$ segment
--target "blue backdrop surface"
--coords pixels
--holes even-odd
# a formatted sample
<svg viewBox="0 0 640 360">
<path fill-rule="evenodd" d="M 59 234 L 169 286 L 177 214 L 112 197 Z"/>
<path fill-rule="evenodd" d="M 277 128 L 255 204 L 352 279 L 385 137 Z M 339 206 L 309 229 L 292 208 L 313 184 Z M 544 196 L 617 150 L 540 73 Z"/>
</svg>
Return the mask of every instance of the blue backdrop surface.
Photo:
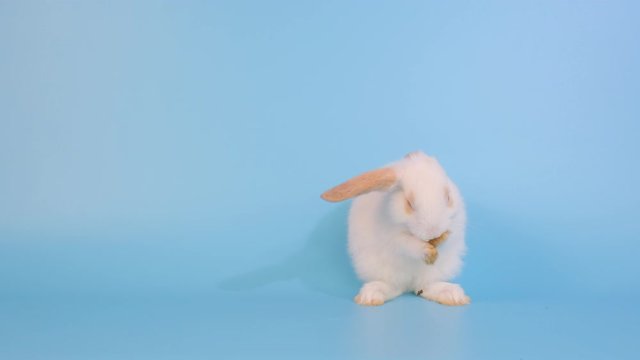
<svg viewBox="0 0 640 360">
<path fill-rule="evenodd" d="M 219 359 L 223 358 L 554 359 L 637 359 L 636 343 L 640 332 L 640 238 L 640 171 L 638 166 L 640 122 L 640 3 L 633 1 L 320 1 L 4 1 L 0 1 L 0 359 Z M 319 199 L 320 192 L 353 175 L 394 160 L 417 148 L 437 157 L 462 190 L 469 211 L 468 254 L 463 275 L 458 279 L 474 300 L 470 307 L 448 308 L 407 295 L 378 308 L 360 308 L 351 301 L 359 286 L 346 256 L 346 204 L 326 204 Z"/>
</svg>

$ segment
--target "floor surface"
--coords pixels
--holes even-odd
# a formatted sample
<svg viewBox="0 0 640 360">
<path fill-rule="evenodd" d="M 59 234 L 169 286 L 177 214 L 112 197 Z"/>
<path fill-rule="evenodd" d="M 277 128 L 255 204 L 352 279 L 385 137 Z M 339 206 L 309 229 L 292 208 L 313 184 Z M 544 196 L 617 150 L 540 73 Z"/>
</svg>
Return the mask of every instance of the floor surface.
<svg viewBox="0 0 640 360">
<path fill-rule="evenodd" d="M 348 299 L 326 295 L 303 287 L 294 281 L 270 286 L 259 291 L 231 292 L 222 291 L 206 295 L 177 298 L 157 296 L 150 298 L 45 298 L 5 300 L 0 304 L 0 359 L 286 359 L 637 359 L 637 336 L 640 325 L 640 315 L 634 301 L 577 301 L 571 298 L 551 298 L 544 300 L 497 301 L 478 299 L 467 307 L 447 307 L 428 302 L 411 295 L 405 295 L 381 307 L 367 308 L 357 306 Z"/>
</svg>

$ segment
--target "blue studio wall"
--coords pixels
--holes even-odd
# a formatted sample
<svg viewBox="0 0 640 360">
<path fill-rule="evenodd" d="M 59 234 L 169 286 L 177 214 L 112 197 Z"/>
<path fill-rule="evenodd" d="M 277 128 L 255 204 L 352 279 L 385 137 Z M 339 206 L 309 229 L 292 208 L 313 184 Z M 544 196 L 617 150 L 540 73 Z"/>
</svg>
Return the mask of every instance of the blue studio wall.
<svg viewBox="0 0 640 360">
<path fill-rule="evenodd" d="M 640 3 L 633 1 L 210 1 L 0 1 L 0 359 L 184 358 L 414 358 L 429 354 L 437 358 L 635 358 L 631 347 L 640 332 L 639 298 L 640 130 Z M 359 286 L 346 256 L 346 205 L 322 203 L 319 193 L 357 173 L 388 163 L 417 148 L 437 157 L 462 190 L 469 211 L 467 262 L 460 280 L 475 302 L 467 308 L 447 308 L 406 295 L 376 309 L 359 308 L 350 301 Z"/>
</svg>

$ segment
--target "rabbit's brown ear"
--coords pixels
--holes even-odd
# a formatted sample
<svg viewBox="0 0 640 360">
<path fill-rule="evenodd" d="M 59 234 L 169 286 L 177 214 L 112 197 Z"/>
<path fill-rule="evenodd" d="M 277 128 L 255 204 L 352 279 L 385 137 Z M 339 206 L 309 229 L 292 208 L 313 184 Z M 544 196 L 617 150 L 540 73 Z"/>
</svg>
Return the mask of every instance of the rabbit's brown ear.
<svg viewBox="0 0 640 360">
<path fill-rule="evenodd" d="M 395 183 L 397 178 L 394 170 L 390 168 L 381 168 L 364 173 L 353 178 L 323 193 L 321 196 L 324 200 L 331 202 L 337 202 L 349 199 L 372 191 L 388 189 L 390 187 Z"/>
</svg>

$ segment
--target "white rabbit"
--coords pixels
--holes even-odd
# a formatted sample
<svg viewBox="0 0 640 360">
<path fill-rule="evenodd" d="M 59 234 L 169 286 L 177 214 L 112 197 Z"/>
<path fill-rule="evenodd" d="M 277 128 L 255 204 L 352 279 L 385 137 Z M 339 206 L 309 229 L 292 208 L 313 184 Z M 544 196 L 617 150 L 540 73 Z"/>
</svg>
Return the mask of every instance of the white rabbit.
<svg viewBox="0 0 640 360">
<path fill-rule="evenodd" d="M 466 218 L 464 203 L 457 187 L 448 177 L 436 159 L 421 152 L 412 152 L 401 160 L 388 166 L 359 175 L 325 192 L 321 198 L 331 202 L 338 202 L 358 196 L 352 203 L 349 216 L 349 250 L 356 273 L 365 283 L 354 300 L 361 305 L 381 305 L 405 292 L 411 291 L 427 299 L 446 305 L 464 305 L 470 303 L 470 299 L 458 284 L 447 282 L 458 274 L 462 266 L 462 258 L 466 250 L 464 239 Z M 446 231 L 448 236 L 438 249 L 439 254 L 435 262 L 429 261 L 429 251 L 434 249 L 428 241 L 442 236 Z"/>
</svg>

